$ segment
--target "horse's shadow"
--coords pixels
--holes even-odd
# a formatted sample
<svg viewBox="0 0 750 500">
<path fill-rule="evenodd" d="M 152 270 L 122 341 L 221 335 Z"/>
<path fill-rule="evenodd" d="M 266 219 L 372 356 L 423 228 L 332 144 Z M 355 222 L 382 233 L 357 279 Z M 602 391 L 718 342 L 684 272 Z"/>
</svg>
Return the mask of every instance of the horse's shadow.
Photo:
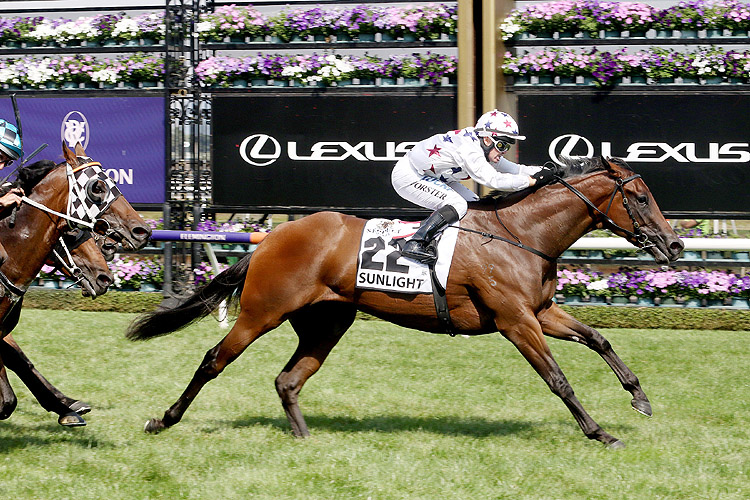
<svg viewBox="0 0 750 500">
<path fill-rule="evenodd" d="M 66 428 L 54 423 L 33 426 L 19 425 L 3 421 L 0 428 L 0 455 L 31 446 L 54 446 L 64 442 L 82 448 L 114 448 L 113 443 L 81 432 L 75 428 Z"/>
<path fill-rule="evenodd" d="M 322 415 L 311 415 L 304 417 L 312 434 L 317 430 L 325 430 L 333 432 L 370 432 L 393 433 L 418 431 L 447 436 L 467 436 L 477 438 L 504 436 L 517 436 L 528 439 L 532 439 L 549 435 L 552 428 L 564 427 L 575 433 L 580 432 L 576 423 L 565 420 L 554 421 L 494 420 L 472 417 L 466 418 L 452 417 L 430 417 L 424 418 L 401 416 L 382 416 L 359 419 L 348 417 L 330 417 Z M 286 417 L 273 418 L 262 416 L 247 416 L 242 418 L 226 421 L 219 421 L 206 432 L 215 432 L 221 427 L 227 426 L 235 428 L 242 428 L 256 426 L 266 426 L 276 428 L 286 432 L 292 432 Z M 631 425 L 611 423 L 608 425 L 616 432 L 626 433 L 635 430 Z"/>
<path fill-rule="evenodd" d="M 382 416 L 359 419 L 348 417 L 331 417 L 320 415 L 311 415 L 304 417 L 312 434 L 316 430 L 325 430 L 333 432 L 371 432 L 394 433 L 419 431 L 436 434 L 469 436 L 479 438 L 491 436 L 520 435 L 535 435 L 538 429 L 542 433 L 543 424 L 528 421 L 514 420 L 490 420 L 478 418 L 439 417 L 425 418 L 399 416 Z M 246 417 L 220 423 L 236 428 L 250 427 L 257 425 L 277 428 L 288 433 L 291 428 L 286 418 L 273 418 L 261 416 L 246 416 Z"/>
</svg>

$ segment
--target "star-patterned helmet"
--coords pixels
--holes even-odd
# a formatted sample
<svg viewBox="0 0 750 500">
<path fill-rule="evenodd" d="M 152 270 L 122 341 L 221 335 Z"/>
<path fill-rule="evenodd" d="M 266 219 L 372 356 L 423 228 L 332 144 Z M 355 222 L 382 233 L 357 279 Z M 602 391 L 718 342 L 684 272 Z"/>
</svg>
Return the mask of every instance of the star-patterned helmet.
<svg viewBox="0 0 750 500">
<path fill-rule="evenodd" d="M 21 140 L 16 126 L 4 120 L 0 119 L 0 150 L 13 160 L 18 160 L 23 153 L 22 150 Z"/>
<path fill-rule="evenodd" d="M 475 127 L 475 131 L 479 137 L 503 137 L 512 139 L 511 144 L 516 140 L 523 140 L 527 138 L 519 134 L 519 129 L 517 123 L 509 114 L 493 109 L 480 117 Z"/>
</svg>

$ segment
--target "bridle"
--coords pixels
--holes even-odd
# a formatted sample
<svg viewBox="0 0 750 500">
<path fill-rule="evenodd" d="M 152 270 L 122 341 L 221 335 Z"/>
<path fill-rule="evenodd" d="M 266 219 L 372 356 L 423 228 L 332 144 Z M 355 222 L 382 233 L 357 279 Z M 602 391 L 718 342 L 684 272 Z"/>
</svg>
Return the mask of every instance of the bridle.
<svg viewBox="0 0 750 500">
<path fill-rule="evenodd" d="M 81 269 L 76 265 L 71 252 L 92 237 L 92 232 L 87 230 L 80 229 L 76 229 L 75 232 L 68 233 L 60 236 L 58 243 L 53 248 L 52 252 L 57 267 L 63 269 L 68 272 L 73 279 L 74 283 L 71 287 L 79 284 L 86 279 Z M 71 239 L 67 243 L 66 239 Z"/>
<path fill-rule="evenodd" d="M 639 250 L 643 250 L 656 246 L 642 230 L 641 226 L 635 218 L 627 198 L 624 191 L 624 185 L 636 179 L 641 178 L 641 174 L 635 174 L 624 179 L 620 178 L 615 178 L 615 187 L 611 195 L 605 212 L 603 212 L 597 207 L 583 194 L 559 176 L 555 176 L 556 180 L 558 181 L 572 192 L 591 208 L 600 214 L 611 228 L 624 233 L 630 237 L 637 245 Z M 621 194 L 623 205 L 633 225 L 633 231 L 627 230 L 613 221 L 608 215 L 613 203 L 615 197 L 618 192 Z"/>
<path fill-rule="evenodd" d="M 73 169 L 70 164 L 66 164 L 69 193 L 66 215 L 54 210 L 25 196 L 21 197 L 22 201 L 38 209 L 67 220 L 70 229 L 79 229 L 104 237 L 109 236 L 113 232 L 108 221 L 99 217 L 121 194 L 114 181 L 105 174 L 101 168 L 101 163 L 92 161 L 90 158 L 78 157 L 79 160 L 86 160 Z M 5 289 L 0 291 L 0 296 L 8 296 L 13 304 L 25 294 L 26 289 L 16 285 L 0 270 L 0 285 Z M 53 252 L 64 267 L 76 277 L 80 276 L 77 283 L 82 279 L 81 270 L 74 263 L 67 245 L 61 235 L 59 243 L 69 262 L 67 264 L 55 248 Z M 90 199 L 90 192 L 87 188 L 92 180 L 100 180 L 107 185 L 106 196 L 101 202 Z M 15 221 L 15 212 L 11 219 L 11 228 Z"/>
<path fill-rule="evenodd" d="M 656 246 L 642 230 L 641 226 L 635 218 L 624 191 L 624 185 L 636 179 L 641 178 L 641 174 L 635 174 L 624 179 L 620 178 L 615 178 L 615 186 L 609 198 L 606 211 L 602 211 L 582 193 L 559 175 L 555 175 L 555 180 L 559 182 L 578 197 L 589 207 L 600 214 L 611 228 L 624 233 L 636 242 L 639 250 L 643 250 Z M 459 226 L 462 231 L 478 234 L 489 239 L 502 241 L 532 253 L 551 262 L 556 262 L 557 258 L 548 255 L 532 247 L 525 245 L 505 226 L 500 217 L 496 199 L 495 214 L 502 227 L 516 240 L 512 240 L 497 235 Z M 633 231 L 624 228 L 613 221 L 609 215 L 615 197 L 618 191 L 621 195 L 623 205 L 633 225 Z"/>
</svg>

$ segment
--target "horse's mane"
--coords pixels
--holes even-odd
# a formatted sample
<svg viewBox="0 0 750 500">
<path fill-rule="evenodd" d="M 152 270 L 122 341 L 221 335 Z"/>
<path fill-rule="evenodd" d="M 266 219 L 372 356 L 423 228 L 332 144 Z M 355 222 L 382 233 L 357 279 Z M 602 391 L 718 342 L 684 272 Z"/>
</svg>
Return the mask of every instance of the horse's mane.
<svg viewBox="0 0 750 500">
<path fill-rule="evenodd" d="M 59 165 L 50 160 L 41 160 L 23 167 L 18 170 L 15 184 L 19 186 L 27 193 L 31 192 L 34 187 L 53 169 Z"/>
<path fill-rule="evenodd" d="M 593 172 L 606 170 L 606 166 L 604 158 L 600 156 L 575 158 L 561 157 L 560 160 L 563 164 L 558 166 L 558 175 L 567 180 L 588 174 Z M 496 190 L 492 190 L 488 195 L 482 197 L 480 201 L 494 200 L 507 197 L 515 193 L 510 193 Z M 609 158 L 610 162 L 629 171 L 633 170 L 621 159 L 617 158 Z"/>
</svg>

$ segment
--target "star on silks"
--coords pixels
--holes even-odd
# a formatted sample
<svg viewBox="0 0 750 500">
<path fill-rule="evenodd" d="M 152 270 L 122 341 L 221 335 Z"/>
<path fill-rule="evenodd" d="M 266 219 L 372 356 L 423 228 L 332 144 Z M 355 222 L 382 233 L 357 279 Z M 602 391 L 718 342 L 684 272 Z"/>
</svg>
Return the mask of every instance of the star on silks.
<svg viewBox="0 0 750 500">
<path fill-rule="evenodd" d="M 434 163 L 433 166 L 432 164 L 428 170 L 433 171 L 431 172 L 436 173 L 434 166 Z"/>
<path fill-rule="evenodd" d="M 474 141 L 478 140 L 475 135 L 475 134 L 471 132 L 468 130 L 466 130 L 466 131 L 463 135 L 467 137 L 470 137 L 472 141 Z"/>
<path fill-rule="evenodd" d="M 460 167 L 451 167 L 451 173 L 454 174 L 458 173 L 462 171 L 462 168 Z"/>
<path fill-rule="evenodd" d="M 507 129 L 511 129 L 512 124 L 511 124 L 510 120 L 506 119 L 506 121 L 504 123 Z"/>
<path fill-rule="evenodd" d="M 440 148 L 436 145 L 434 145 L 433 149 L 429 149 L 428 147 L 427 151 L 429 151 L 429 153 L 428 157 L 430 157 L 434 155 L 441 156 L 439 152 L 441 148 Z"/>
<path fill-rule="evenodd" d="M 451 137 L 447 134 L 442 138 L 443 142 L 448 142 L 452 143 L 453 142 Z"/>
<path fill-rule="evenodd" d="M 490 113 L 492 117 L 495 117 L 496 116 L 498 112 L 495 110 L 494 110 Z"/>
</svg>

